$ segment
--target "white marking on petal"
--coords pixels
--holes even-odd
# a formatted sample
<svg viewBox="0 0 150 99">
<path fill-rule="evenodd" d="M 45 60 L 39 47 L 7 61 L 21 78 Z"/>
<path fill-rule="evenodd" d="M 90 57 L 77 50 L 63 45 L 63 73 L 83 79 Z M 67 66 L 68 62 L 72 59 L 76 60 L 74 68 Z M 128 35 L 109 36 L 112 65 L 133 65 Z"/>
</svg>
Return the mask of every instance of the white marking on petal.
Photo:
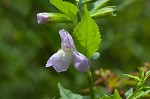
<svg viewBox="0 0 150 99">
<path fill-rule="evenodd" d="M 50 64 L 52 65 L 57 72 L 61 72 L 66 71 L 71 63 L 72 59 L 73 51 L 72 49 L 63 49 L 65 50 L 61 49 L 59 51 L 52 56 L 52 58 L 50 58 L 49 63 Z"/>
</svg>

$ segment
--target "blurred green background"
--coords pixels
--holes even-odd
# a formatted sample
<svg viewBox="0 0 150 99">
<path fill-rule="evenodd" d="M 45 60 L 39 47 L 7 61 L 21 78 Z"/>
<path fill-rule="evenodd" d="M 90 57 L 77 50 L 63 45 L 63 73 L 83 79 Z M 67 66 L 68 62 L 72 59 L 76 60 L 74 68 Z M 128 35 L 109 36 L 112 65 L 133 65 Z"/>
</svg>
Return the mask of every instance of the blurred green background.
<svg viewBox="0 0 150 99">
<path fill-rule="evenodd" d="M 70 66 L 67 72 L 58 73 L 52 68 L 45 68 L 45 65 L 50 56 L 57 51 L 60 47 L 60 39 L 58 33 L 59 29 L 65 29 L 70 32 L 72 32 L 73 26 L 72 24 L 59 23 L 55 23 L 43 24 L 41 25 L 37 24 L 36 14 L 40 12 L 59 12 L 55 7 L 50 4 L 48 0 L 0 0 L 0 99 L 50 99 L 56 95 L 58 99 L 59 92 L 57 87 L 57 83 L 60 82 L 65 88 L 70 89 L 74 92 L 79 93 L 82 88 L 86 88 L 88 85 L 88 83 L 84 73 L 80 73 L 75 70 L 73 66 L 74 65 Z M 108 5 L 113 5 L 117 6 L 115 13 L 116 13 L 116 17 L 110 17 L 98 19 L 96 21 L 100 28 L 101 35 L 102 41 L 99 52 L 102 54 L 98 60 L 91 61 L 92 64 L 91 69 L 93 74 L 95 69 L 104 68 L 113 70 L 117 70 L 123 72 L 133 71 L 137 71 L 137 68 L 146 62 L 150 62 L 150 0 L 111 0 Z"/>
</svg>

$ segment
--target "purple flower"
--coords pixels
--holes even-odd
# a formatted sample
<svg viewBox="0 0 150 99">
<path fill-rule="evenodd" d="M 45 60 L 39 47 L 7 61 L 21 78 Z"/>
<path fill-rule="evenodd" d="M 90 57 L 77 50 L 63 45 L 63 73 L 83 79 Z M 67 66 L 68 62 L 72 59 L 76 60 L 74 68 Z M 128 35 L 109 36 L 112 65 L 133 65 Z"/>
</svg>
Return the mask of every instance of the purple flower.
<svg viewBox="0 0 150 99">
<path fill-rule="evenodd" d="M 49 22 L 49 20 L 48 13 L 44 12 L 46 13 L 38 13 L 37 15 L 38 23 L 40 24 L 44 23 Z"/>
<path fill-rule="evenodd" d="M 60 36 L 61 40 L 61 49 L 56 53 L 51 56 L 47 62 L 46 67 L 48 67 L 53 66 L 56 71 L 58 72 L 62 72 L 67 70 L 72 61 L 73 59 L 74 61 L 74 66 L 78 71 L 83 72 L 87 71 L 89 69 L 90 65 L 90 61 L 82 54 L 77 51 L 75 46 L 74 43 L 74 42 L 71 36 L 68 32 L 63 29 L 59 31 Z"/>
</svg>

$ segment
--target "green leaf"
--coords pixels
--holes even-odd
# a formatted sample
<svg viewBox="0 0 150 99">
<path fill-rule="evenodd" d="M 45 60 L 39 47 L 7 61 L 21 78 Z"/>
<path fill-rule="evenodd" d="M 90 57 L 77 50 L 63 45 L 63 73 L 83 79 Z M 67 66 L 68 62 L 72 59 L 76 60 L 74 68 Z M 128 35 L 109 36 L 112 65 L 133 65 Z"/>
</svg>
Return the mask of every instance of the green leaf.
<svg viewBox="0 0 150 99">
<path fill-rule="evenodd" d="M 137 99 L 143 96 L 148 94 L 149 92 L 150 94 L 150 90 L 145 90 L 147 91 L 142 91 L 138 92 L 134 95 L 134 99 Z"/>
<path fill-rule="evenodd" d="M 98 59 L 100 57 L 100 53 L 99 52 L 95 52 L 92 56 L 91 59 Z"/>
<path fill-rule="evenodd" d="M 87 9 L 87 7 L 85 4 L 84 9 L 84 15 L 81 21 L 75 28 L 73 32 L 73 34 L 76 38 L 80 44 L 84 49 L 83 54 L 87 56 L 89 59 L 94 53 L 95 52 L 99 49 L 99 48 L 101 41 L 100 37 L 100 33 L 97 25 L 90 16 Z"/>
<path fill-rule="evenodd" d="M 116 7 L 114 6 L 109 6 L 102 8 L 98 10 L 91 12 L 90 14 L 92 18 L 97 18 L 109 16 L 114 16 L 116 15 L 112 12 L 114 11 Z"/>
<path fill-rule="evenodd" d="M 73 20 L 71 21 L 75 21 L 77 17 L 76 16 L 76 15 L 78 11 L 77 5 L 76 7 L 75 5 L 68 2 L 67 2 L 60 0 L 50 0 L 51 5 L 52 4 L 61 11 L 65 14 Z"/>
<path fill-rule="evenodd" d="M 146 91 L 144 90 L 150 90 L 150 86 L 144 86 L 143 85 L 142 90 Z"/>
<path fill-rule="evenodd" d="M 145 81 L 150 75 L 150 70 L 148 72 L 147 70 L 145 77 Z"/>
<path fill-rule="evenodd" d="M 61 83 L 58 83 L 59 91 L 60 91 L 61 99 L 91 99 L 87 96 L 80 96 L 82 95 L 72 93 L 71 91 L 64 88 L 59 84 Z"/>
<path fill-rule="evenodd" d="M 86 3 L 90 1 L 93 1 L 91 0 L 82 0 L 82 3 Z"/>
<path fill-rule="evenodd" d="M 112 99 L 112 96 L 103 96 L 99 99 Z"/>
<path fill-rule="evenodd" d="M 90 11 L 94 11 L 99 9 L 100 8 L 109 1 L 111 0 L 97 0 L 97 1 L 93 3 L 90 5 L 89 6 Z"/>
<path fill-rule="evenodd" d="M 120 96 L 120 95 L 116 89 L 115 90 L 114 95 L 109 96 L 105 95 L 107 96 L 103 96 L 99 99 L 122 99 Z"/>
<path fill-rule="evenodd" d="M 127 98 L 133 94 L 133 88 L 130 88 L 125 94 L 126 98 Z"/>
<path fill-rule="evenodd" d="M 55 97 L 51 98 L 53 99 L 57 98 Z"/>
<path fill-rule="evenodd" d="M 115 92 L 113 98 L 114 99 L 122 99 L 120 96 L 120 95 L 116 89 L 115 88 Z"/>
<path fill-rule="evenodd" d="M 145 73 L 143 69 L 141 68 L 139 68 L 140 73 L 141 77 L 141 79 L 144 79 L 145 75 Z"/>
<path fill-rule="evenodd" d="M 137 76 L 126 74 L 122 74 L 127 77 L 132 78 L 138 81 L 141 81 L 139 77 Z"/>
<path fill-rule="evenodd" d="M 79 5 L 82 4 L 92 1 L 93 0 L 75 0 Z"/>
</svg>

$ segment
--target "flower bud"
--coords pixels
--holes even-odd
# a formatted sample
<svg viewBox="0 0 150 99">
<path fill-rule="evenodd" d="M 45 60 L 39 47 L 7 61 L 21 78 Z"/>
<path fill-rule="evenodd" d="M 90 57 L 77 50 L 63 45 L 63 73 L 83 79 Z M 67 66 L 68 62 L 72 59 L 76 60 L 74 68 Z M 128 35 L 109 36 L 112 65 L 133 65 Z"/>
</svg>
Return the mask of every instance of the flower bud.
<svg viewBox="0 0 150 99">
<path fill-rule="evenodd" d="M 45 13 L 38 13 L 37 15 L 38 23 L 40 24 L 50 22 L 67 22 L 71 21 L 69 17 L 64 14 L 58 13 L 49 13 L 43 12 Z"/>
<path fill-rule="evenodd" d="M 37 16 L 38 22 L 39 24 L 49 22 L 50 18 L 49 20 L 48 13 L 38 13 Z"/>
</svg>

